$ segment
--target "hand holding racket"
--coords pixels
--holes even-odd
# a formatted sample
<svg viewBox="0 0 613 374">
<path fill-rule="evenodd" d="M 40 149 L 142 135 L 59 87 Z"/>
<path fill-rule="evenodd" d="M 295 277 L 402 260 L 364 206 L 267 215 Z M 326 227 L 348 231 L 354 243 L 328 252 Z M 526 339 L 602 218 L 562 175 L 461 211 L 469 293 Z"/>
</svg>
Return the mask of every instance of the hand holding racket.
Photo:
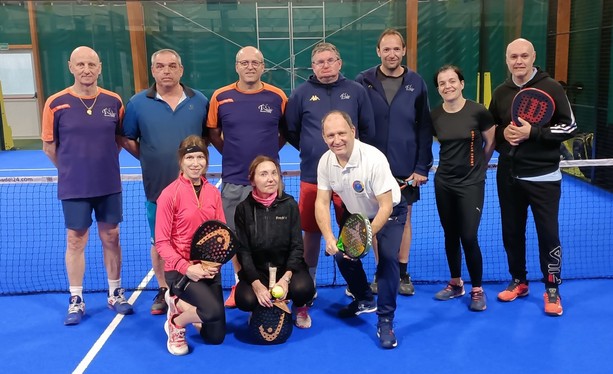
<svg viewBox="0 0 613 374">
<path fill-rule="evenodd" d="M 365 257 L 368 253 L 372 246 L 372 229 L 369 219 L 362 214 L 358 213 L 356 214 L 352 214 L 346 221 L 342 229 L 337 242 L 337 248 L 348 257 L 356 260 Z"/>
<path fill-rule="evenodd" d="M 238 240 L 232 230 L 222 222 L 214 220 L 209 220 L 200 225 L 200 226 L 193 235 L 190 247 L 190 259 L 192 262 L 199 261 L 204 270 L 210 267 L 218 267 L 227 262 L 235 255 L 238 244 Z M 191 280 L 185 275 L 174 285 L 173 290 L 183 292 Z"/>
<path fill-rule="evenodd" d="M 511 114 L 512 123 L 517 126 L 523 126 L 519 119 L 520 117 L 534 126 L 542 126 L 550 122 L 555 110 L 555 102 L 551 96 L 544 91 L 536 88 L 529 87 L 520 90 L 515 96 L 512 103 Z M 516 150 L 514 145 L 509 154 L 512 158 Z"/>
</svg>

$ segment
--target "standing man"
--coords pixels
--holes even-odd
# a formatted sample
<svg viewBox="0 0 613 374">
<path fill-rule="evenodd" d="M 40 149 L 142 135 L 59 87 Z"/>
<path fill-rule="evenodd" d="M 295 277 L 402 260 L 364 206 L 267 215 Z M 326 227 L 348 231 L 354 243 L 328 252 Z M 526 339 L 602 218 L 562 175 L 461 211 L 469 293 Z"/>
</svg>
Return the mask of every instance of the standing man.
<svg viewBox="0 0 613 374">
<path fill-rule="evenodd" d="M 288 98 L 280 88 L 262 82 L 261 77 L 265 69 L 264 56 L 256 47 L 248 46 L 238 50 L 235 62 L 235 68 L 239 78 L 238 81 L 218 89 L 213 94 L 207 121 L 211 142 L 222 156 L 222 185 L 221 190 L 224 213 L 228 225 L 234 230 L 234 214 L 237 205 L 251 194 L 252 187 L 248 177 L 250 163 L 257 155 L 264 155 L 279 160 L 278 152 L 285 142 L 280 130 L 284 125 L 284 113 Z M 234 284 L 224 306 L 231 308 L 236 307 L 234 295 L 236 286 Z M 238 274 L 240 265 L 234 256 L 235 280 L 238 284 Z"/>
<path fill-rule="evenodd" d="M 309 79 L 294 90 L 290 96 L 286 115 L 288 130 L 287 138 L 289 143 L 300 151 L 300 190 L 299 205 L 302 228 L 304 232 L 304 255 L 312 277 L 315 283 L 322 234 L 315 219 L 314 205 L 317 193 L 317 165 L 321 156 L 328 150 L 321 136 L 321 121 L 324 115 L 333 109 L 342 110 L 350 116 L 353 123 L 357 124 L 359 138 L 366 141 L 373 138 L 375 129 L 373 110 L 365 89 L 359 84 L 346 78 L 340 73 L 342 62 L 340 54 L 333 44 L 323 42 L 316 45 L 312 52 L 312 68 L 314 73 Z M 342 204 L 338 195 L 332 194 L 338 223 L 342 213 Z"/>
<path fill-rule="evenodd" d="M 164 262 L 155 247 L 155 233 L 156 201 L 163 189 L 176 179 L 179 173 L 176 151 L 182 140 L 190 135 L 204 136 L 208 100 L 203 94 L 180 83 L 184 70 L 179 54 L 171 49 L 161 49 L 151 56 L 151 71 L 155 82 L 150 88 L 135 95 L 127 103 L 124 124 L 124 148 L 136 158 L 140 160 L 146 199 L 147 217 L 151 234 L 151 245 L 150 252 L 154 271 L 159 287 L 151 309 L 151 314 L 157 315 L 166 314 L 167 308 L 164 295 L 168 288 L 164 275 Z"/>
<path fill-rule="evenodd" d="M 340 271 L 356 299 L 339 311 L 339 317 L 344 318 L 377 311 L 378 316 L 377 332 L 382 348 L 393 348 L 398 345 L 393 328 L 393 322 L 399 285 L 399 276 L 398 255 L 407 213 L 407 205 L 403 198 L 384 154 L 374 147 L 355 139 L 355 129 L 348 114 L 341 111 L 333 110 L 322 119 L 323 137 L 329 149 L 320 159 L 317 171 L 318 180 L 315 213 L 318 225 L 324 237 L 326 252 L 334 256 Z M 377 237 L 379 248 L 379 261 L 377 268 L 379 295 L 376 304 L 360 259 L 356 260 L 345 257 L 337 248 L 337 240 L 332 231 L 329 205 L 333 191 L 339 194 L 346 208 L 342 223 L 350 214 L 362 213 L 371 220 L 373 235 Z"/>
<path fill-rule="evenodd" d="M 561 85 L 538 67 L 534 66 L 536 53 L 531 42 L 520 38 L 510 43 L 506 50 L 506 63 L 512 76 L 495 89 L 489 109 L 497 126 L 495 134 L 497 150 L 500 154 L 497 173 L 497 183 L 502 223 L 503 242 L 507 255 L 510 274 L 513 278 L 506 290 L 498 294 L 498 300 L 509 302 L 529 294 L 526 266 L 526 240 L 525 236 L 528 207 L 532 210 L 538 236 L 540 265 L 545 285 L 544 310 L 547 315 L 560 316 L 563 312 L 558 287 L 561 283 L 561 249 L 558 218 L 562 176 L 559 168 L 560 154 L 560 143 L 572 137 L 577 127 L 570 104 Z M 518 91 L 527 87 L 533 87 L 547 92 L 555 101 L 555 111 L 550 123 L 539 128 L 520 118 L 521 126 L 511 124 L 512 100 Z M 511 147 L 516 147 L 514 153 L 510 154 Z"/>
<path fill-rule="evenodd" d="M 381 64 L 364 71 L 355 79 L 367 89 L 375 115 L 375 137 L 372 144 L 387 156 L 392 172 L 400 186 L 402 194 L 408 204 L 407 220 L 404 228 L 398 261 L 400 268 L 400 282 L 399 293 L 403 295 L 413 295 L 415 291 L 407 270 L 412 237 L 411 213 L 413 204 L 420 199 L 420 186 L 428 182 L 428 173 L 433 161 L 432 148 L 433 130 L 428 101 L 427 85 L 420 75 L 401 64 L 406 52 L 406 45 L 403 37 L 396 29 L 387 29 L 380 35 L 377 46 L 377 54 L 381 60 Z M 373 292 L 377 292 L 376 276 L 372 286 Z"/>
<path fill-rule="evenodd" d="M 70 294 L 68 313 L 64 321 L 65 326 L 79 324 L 85 311 L 83 296 L 83 281 L 85 270 L 85 251 L 94 210 L 104 256 L 104 264 L 107 272 L 109 289 L 108 296 L 108 307 L 120 314 L 133 314 L 133 307 L 126 301 L 121 283 L 121 270 L 122 256 L 119 238 L 119 224 L 122 220 L 122 190 L 119 163 L 119 136 L 124 110 L 121 98 L 116 93 L 97 87 L 97 80 L 101 72 L 101 64 L 98 54 L 90 47 L 80 46 L 73 51 L 67 65 L 74 78 L 73 85 L 53 95 L 47 100 L 43 111 L 42 128 L 43 150 L 58 170 L 58 198 L 61 200 L 67 232 L 67 246 L 65 258 Z"/>
</svg>

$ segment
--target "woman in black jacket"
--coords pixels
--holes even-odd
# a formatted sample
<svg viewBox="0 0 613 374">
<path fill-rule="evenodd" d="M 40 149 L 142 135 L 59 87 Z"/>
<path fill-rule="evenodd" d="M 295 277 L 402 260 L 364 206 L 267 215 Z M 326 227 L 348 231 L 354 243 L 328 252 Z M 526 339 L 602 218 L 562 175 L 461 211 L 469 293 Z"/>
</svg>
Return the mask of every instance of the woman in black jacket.
<svg viewBox="0 0 613 374">
<path fill-rule="evenodd" d="M 311 321 L 306 304 L 312 300 L 315 292 L 314 286 L 303 256 L 303 244 L 298 205 L 292 196 L 283 192 L 280 167 L 277 161 L 267 156 L 257 156 L 249 167 L 249 179 L 253 187 L 252 193 L 236 207 L 235 220 L 236 232 L 241 244 L 238 253 L 238 259 L 241 265 L 236 292 L 236 303 L 238 308 L 244 311 L 253 311 L 258 304 L 268 308 L 273 306 L 269 289 L 269 270 L 272 266 L 277 268 L 275 284 L 283 289 L 282 299 L 291 299 L 296 312 L 296 326 L 300 328 L 310 328 Z"/>
</svg>

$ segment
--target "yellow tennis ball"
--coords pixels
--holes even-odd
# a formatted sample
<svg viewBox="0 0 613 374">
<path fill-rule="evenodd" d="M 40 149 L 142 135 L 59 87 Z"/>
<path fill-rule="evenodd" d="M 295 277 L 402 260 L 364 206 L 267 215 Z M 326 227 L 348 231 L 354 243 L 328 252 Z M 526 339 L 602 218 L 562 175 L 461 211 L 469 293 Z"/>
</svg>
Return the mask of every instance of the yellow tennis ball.
<svg viewBox="0 0 613 374">
<path fill-rule="evenodd" d="M 284 290 L 281 286 L 277 285 L 278 286 L 273 287 L 271 291 L 271 295 L 275 298 L 280 298 L 284 296 Z"/>
</svg>

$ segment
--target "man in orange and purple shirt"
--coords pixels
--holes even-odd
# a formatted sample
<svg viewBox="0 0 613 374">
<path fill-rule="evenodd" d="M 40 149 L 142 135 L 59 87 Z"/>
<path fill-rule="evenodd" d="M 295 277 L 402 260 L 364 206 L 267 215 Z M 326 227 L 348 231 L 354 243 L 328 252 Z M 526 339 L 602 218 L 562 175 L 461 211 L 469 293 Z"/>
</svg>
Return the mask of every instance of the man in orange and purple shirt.
<svg viewBox="0 0 613 374">
<path fill-rule="evenodd" d="M 133 314 L 132 306 L 126 301 L 121 283 L 121 248 L 119 242 L 119 224 L 122 220 L 122 189 L 120 177 L 118 137 L 120 133 L 124 109 L 121 99 L 117 94 L 97 86 L 97 80 L 101 72 L 101 63 L 98 55 L 92 48 L 81 46 L 72 52 L 68 66 L 75 79 L 73 85 L 49 97 L 43 111 L 42 130 L 43 150 L 58 169 L 58 197 L 62 203 L 67 233 L 67 246 L 65 258 L 70 292 L 68 313 L 64 321 L 64 325 L 76 325 L 80 322 L 85 311 L 85 304 L 83 300 L 83 281 L 85 270 L 85 250 L 94 211 L 102 244 L 109 286 L 108 307 L 120 314 Z"/>
<path fill-rule="evenodd" d="M 265 68 L 264 57 L 256 47 L 248 46 L 239 50 L 236 56 L 236 71 L 239 77 L 238 81 L 215 91 L 211 99 L 207 122 L 211 142 L 222 155 L 222 182 L 221 190 L 224 213 L 229 226 L 234 230 L 234 213 L 237 205 L 251 193 L 251 184 L 248 178 L 250 162 L 258 155 L 264 155 L 279 160 L 278 152 L 285 142 L 281 131 L 285 125 L 284 116 L 287 97 L 281 89 L 260 81 Z M 225 303 L 228 307 L 235 308 L 234 295 L 235 285 Z M 241 268 L 235 257 L 233 263 L 236 275 Z M 236 283 L 239 277 L 235 276 Z"/>
</svg>

